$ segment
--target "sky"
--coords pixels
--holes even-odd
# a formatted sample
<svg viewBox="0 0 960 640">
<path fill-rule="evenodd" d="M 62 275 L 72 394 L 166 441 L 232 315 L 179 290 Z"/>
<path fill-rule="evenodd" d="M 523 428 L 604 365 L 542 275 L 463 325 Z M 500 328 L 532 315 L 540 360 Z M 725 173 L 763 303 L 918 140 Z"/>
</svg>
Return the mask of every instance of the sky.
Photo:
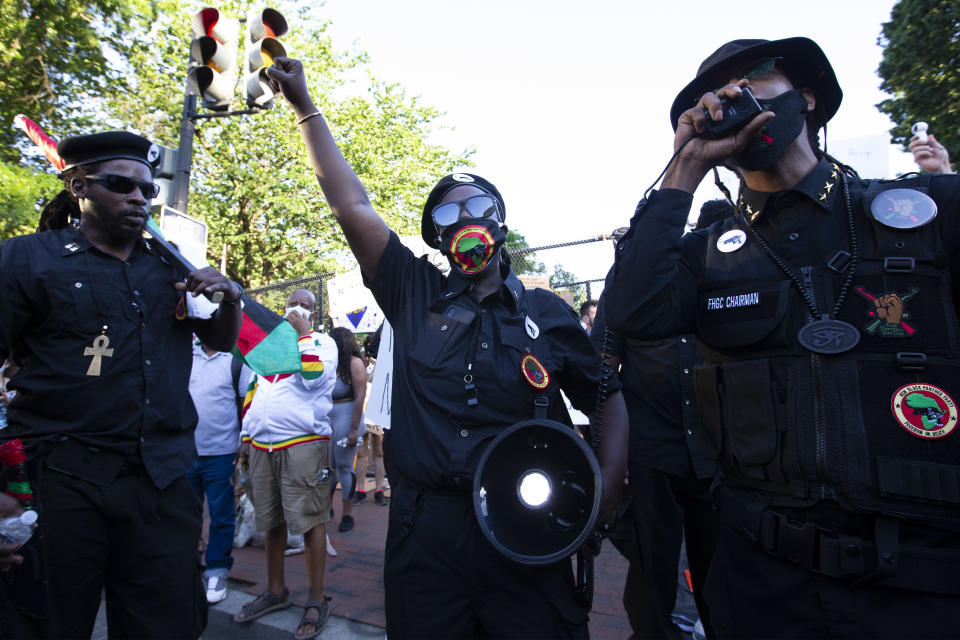
<svg viewBox="0 0 960 640">
<path fill-rule="evenodd" d="M 472 171 L 495 183 L 506 201 L 507 225 L 525 235 L 531 246 L 583 239 L 626 226 L 642 193 L 659 174 L 672 153 L 673 133 L 668 117 L 670 105 L 681 88 L 694 77 L 701 61 L 726 41 L 741 38 L 811 37 L 829 57 L 845 95 L 840 110 L 828 125 L 828 149 L 842 161 L 836 149 L 859 146 L 849 141 L 871 135 L 875 143 L 893 124 L 873 106 L 885 98 L 876 72 L 882 53 L 877 39 L 894 3 L 889 0 L 865 0 L 786 2 L 741 0 L 735 3 L 604 0 L 573 2 L 565 0 L 328 0 L 314 9 L 315 16 L 332 21 L 329 30 L 337 48 L 366 51 L 370 57 L 369 70 L 380 79 L 400 84 L 446 114 L 439 120 L 446 128 L 432 138 L 455 151 L 475 147 Z M 558 262 L 581 279 L 603 278 L 612 260 L 612 243 L 599 242 L 537 254 L 549 267 Z M 912 169 L 909 157 L 891 150 L 890 176 Z M 721 196 L 708 176 L 696 194 L 695 210 L 703 200 Z M 725 182 L 735 193 L 737 181 L 727 172 Z"/>
</svg>

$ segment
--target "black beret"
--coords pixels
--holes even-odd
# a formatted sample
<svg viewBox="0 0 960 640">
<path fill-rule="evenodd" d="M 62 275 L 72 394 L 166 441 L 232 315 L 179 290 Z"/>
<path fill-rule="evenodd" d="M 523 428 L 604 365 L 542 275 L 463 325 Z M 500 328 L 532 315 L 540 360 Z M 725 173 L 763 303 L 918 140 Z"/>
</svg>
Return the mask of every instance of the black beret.
<svg viewBox="0 0 960 640">
<path fill-rule="evenodd" d="M 438 248 L 437 235 L 432 218 L 432 211 L 439 203 L 442 198 L 452 189 L 461 186 L 472 186 L 484 191 L 494 197 L 498 203 L 501 213 L 505 220 L 505 205 L 501 194 L 493 184 L 481 177 L 473 174 L 460 172 L 445 176 L 433 187 L 424 205 L 421 222 L 421 237 L 426 244 L 434 248 Z"/>
<path fill-rule="evenodd" d="M 57 147 L 57 153 L 65 163 L 64 171 L 79 165 L 91 164 L 116 159 L 127 159 L 139 161 L 147 165 L 153 172 L 161 161 L 161 151 L 159 146 L 140 136 L 126 131 L 109 131 L 95 134 L 67 137 L 60 141 Z"/>
</svg>

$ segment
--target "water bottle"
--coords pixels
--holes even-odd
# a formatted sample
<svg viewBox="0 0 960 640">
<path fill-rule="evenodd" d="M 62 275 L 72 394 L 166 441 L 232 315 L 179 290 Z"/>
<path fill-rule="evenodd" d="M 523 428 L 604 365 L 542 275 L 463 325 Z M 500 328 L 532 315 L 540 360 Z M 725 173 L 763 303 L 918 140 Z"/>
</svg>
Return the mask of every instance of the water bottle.
<svg viewBox="0 0 960 640">
<path fill-rule="evenodd" d="M 349 438 L 345 437 L 336 442 L 336 445 L 342 447 L 346 448 L 348 445 L 348 439 Z"/>
<path fill-rule="evenodd" d="M 37 511 L 31 510 L 27 510 L 18 516 L 12 516 L 0 520 L 0 544 L 7 545 L 12 544 L 16 544 L 18 548 L 28 541 L 33 534 L 38 517 Z"/>
</svg>

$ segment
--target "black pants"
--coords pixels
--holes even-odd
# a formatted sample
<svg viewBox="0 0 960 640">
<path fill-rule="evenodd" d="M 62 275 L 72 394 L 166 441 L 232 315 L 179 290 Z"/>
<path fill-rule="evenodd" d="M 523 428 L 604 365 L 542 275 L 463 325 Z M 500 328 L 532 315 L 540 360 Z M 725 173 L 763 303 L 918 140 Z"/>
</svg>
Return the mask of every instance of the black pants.
<svg viewBox="0 0 960 640">
<path fill-rule="evenodd" d="M 870 585 L 859 586 L 808 571 L 788 561 L 772 556 L 728 526 L 723 527 L 706 585 L 718 638 L 867 638 L 912 639 L 957 638 L 959 634 L 960 597 Z"/>
<path fill-rule="evenodd" d="M 708 637 L 712 637 L 710 625 L 709 608 L 703 596 L 703 587 L 719 533 L 719 523 L 711 501 L 710 492 L 711 479 L 698 480 L 692 470 L 682 477 L 637 464 L 630 464 L 629 478 L 633 501 L 625 517 L 627 522 L 619 524 L 615 543 L 630 562 L 623 594 L 623 603 L 635 638 L 666 638 L 679 640 L 682 636 L 671 620 L 676 600 L 681 542 L 685 537 L 687 555 L 696 604 Z"/>
<path fill-rule="evenodd" d="M 461 638 L 588 638 L 587 611 L 576 599 L 570 560 L 543 567 L 526 567 L 510 561 L 491 546 L 480 530 L 474 515 L 471 496 L 445 496 L 422 493 L 405 488 L 394 477 L 392 491 L 384 570 L 387 635 L 391 640 Z"/>
<path fill-rule="evenodd" d="M 102 593 L 106 589 L 108 628 L 110 638 L 197 638 L 206 624 L 205 595 L 200 578 L 198 554 L 202 515 L 200 502 L 183 476 L 161 491 L 155 487 L 144 470 L 117 476 L 109 486 L 103 487 L 42 467 L 34 479 L 34 488 L 39 500 L 39 535 L 48 581 L 48 638 L 90 638 Z"/>
</svg>

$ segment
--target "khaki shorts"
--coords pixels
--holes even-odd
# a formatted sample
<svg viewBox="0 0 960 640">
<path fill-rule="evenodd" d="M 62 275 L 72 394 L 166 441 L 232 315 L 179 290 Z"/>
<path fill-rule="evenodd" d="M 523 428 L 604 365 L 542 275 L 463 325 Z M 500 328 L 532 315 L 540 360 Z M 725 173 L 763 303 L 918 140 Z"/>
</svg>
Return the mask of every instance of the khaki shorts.
<svg viewBox="0 0 960 640">
<path fill-rule="evenodd" d="M 290 535 L 302 534 L 330 520 L 330 440 L 311 442 L 269 452 L 251 446 L 249 458 L 249 494 L 255 510 L 257 529 L 262 532 L 275 528 L 286 521 Z"/>
</svg>

